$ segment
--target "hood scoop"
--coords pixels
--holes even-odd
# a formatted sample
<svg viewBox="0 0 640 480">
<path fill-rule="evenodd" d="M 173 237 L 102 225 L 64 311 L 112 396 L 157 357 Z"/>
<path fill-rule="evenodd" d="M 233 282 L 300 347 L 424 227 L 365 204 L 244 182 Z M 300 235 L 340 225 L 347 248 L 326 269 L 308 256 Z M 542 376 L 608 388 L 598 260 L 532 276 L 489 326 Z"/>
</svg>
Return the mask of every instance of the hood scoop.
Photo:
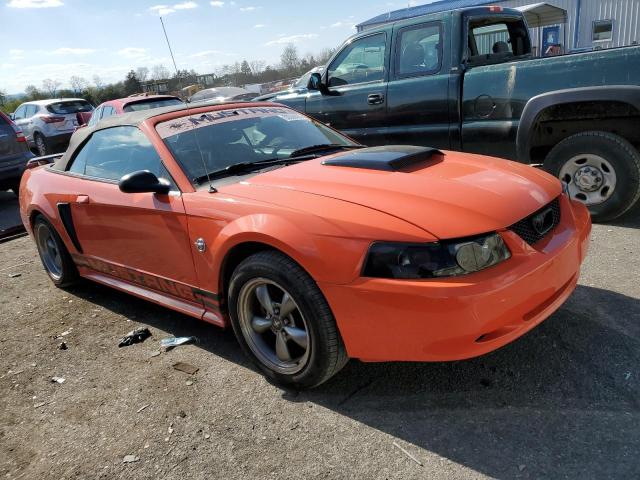
<svg viewBox="0 0 640 480">
<path fill-rule="evenodd" d="M 438 154 L 443 155 L 441 151 L 433 148 L 412 146 L 383 146 L 379 147 L 364 148 L 339 154 L 330 159 L 323 161 L 322 165 L 348 167 L 384 171 L 399 171 L 427 161 L 432 159 L 434 154 Z"/>
</svg>

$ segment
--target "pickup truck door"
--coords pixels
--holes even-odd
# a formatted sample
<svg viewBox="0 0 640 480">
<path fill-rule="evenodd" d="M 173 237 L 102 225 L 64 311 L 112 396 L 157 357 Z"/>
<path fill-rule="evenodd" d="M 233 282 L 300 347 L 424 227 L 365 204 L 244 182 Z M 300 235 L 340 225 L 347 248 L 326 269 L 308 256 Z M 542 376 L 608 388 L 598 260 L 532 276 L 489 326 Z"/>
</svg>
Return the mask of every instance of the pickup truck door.
<svg viewBox="0 0 640 480">
<path fill-rule="evenodd" d="M 450 22 L 433 21 L 394 29 L 394 41 L 392 50 L 391 75 L 387 91 L 387 103 L 386 136 L 391 143 L 418 145 L 447 149 L 451 148 L 449 134 L 450 127 L 449 106 L 449 80 L 450 60 L 445 54 L 443 45 L 448 44 Z"/>
<path fill-rule="evenodd" d="M 328 91 L 323 93 L 315 92 L 307 96 L 305 112 L 330 126 L 340 130 L 367 145 L 380 145 L 385 143 L 383 128 L 386 114 L 386 100 L 391 28 L 384 31 L 380 31 L 357 38 L 346 44 L 330 63 L 324 75 Z"/>
</svg>

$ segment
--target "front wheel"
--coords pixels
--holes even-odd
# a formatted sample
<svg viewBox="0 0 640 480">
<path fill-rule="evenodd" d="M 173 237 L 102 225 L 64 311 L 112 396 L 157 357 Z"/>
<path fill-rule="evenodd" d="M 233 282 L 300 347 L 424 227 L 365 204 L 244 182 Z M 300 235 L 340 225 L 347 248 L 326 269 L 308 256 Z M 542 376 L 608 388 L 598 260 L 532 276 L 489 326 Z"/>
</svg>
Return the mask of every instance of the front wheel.
<svg viewBox="0 0 640 480">
<path fill-rule="evenodd" d="M 599 131 L 592 131 L 577 134 L 567 138 L 556 145 L 548 155 L 544 163 L 545 169 L 559 178 L 567 184 L 570 197 L 584 203 L 589 209 L 594 221 L 607 221 L 615 219 L 629 210 L 640 199 L 640 155 L 636 148 L 622 137 L 611 133 Z"/>
<path fill-rule="evenodd" d="M 339 371 L 348 360 L 344 346 L 328 304 L 315 282 L 297 263 L 279 252 L 266 251 L 252 255 L 241 263 L 233 273 L 229 288 L 229 309 L 234 332 L 243 350 L 266 375 L 283 384 L 304 388 L 309 388 L 321 384 Z"/>
</svg>

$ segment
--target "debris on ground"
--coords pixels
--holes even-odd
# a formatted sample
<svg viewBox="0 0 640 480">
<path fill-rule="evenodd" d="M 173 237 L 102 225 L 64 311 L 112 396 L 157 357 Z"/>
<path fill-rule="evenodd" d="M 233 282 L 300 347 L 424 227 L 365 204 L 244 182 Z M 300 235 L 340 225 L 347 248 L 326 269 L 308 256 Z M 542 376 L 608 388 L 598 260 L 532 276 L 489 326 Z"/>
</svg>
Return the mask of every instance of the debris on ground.
<svg viewBox="0 0 640 480">
<path fill-rule="evenodd" d="M 68 347 L 67 346 L 66 342 L 62 341 L 58 346 L 58 349 L 61 350 L 67 350 Z"/>
<path fill-rule="evenodd" d="M 187 363 L 183 362 L 178 362 L 174 364 L 173 363 L 173 368 L 176 370 L 192 375 L 196 373 L 199 369 L 199 368 Z"/>
<path fill-rule="evenodd" d="M 165 338 L 160 341 L 160 346 L 166 350 L 169 350 L 173 348 L 185 344 L 198 342 L 195 336 L 190 336 L 188 337 L 171 337 Z"/>
<path fill-rule="evenodd" d="M 142 342 L 152 335 L 148 328 L 144 327 L 133 330 L 125 335 L 120 341 L 118 347 L 123 347 L 132 345 L 136 343 L 140 343 Z"/>
<path fill-rule="evenodd" d="M 161 353 L 161 351 L 157 350 L 153 352 L 150 355 L 151 358 L 159 356 Z"/>
<path fill-rule="evenodd" d="M 147 404 L 139 408 L 136 412 L 136 413 L 140 413 L 141 412 L 150 406 L 150 404 Z"/>
<path fill-rule="evenodd" d="M 518 464 L 518 469 L 521 473 L 524 469 L 525 471 L 526 465 L 522 464 L 521 464 L 519 466 Z"/>
<path fill-rule="evenodd" d="M 21 273 L 12 273 L 8 275 L 10 279 L 11 278 L 16 278 L 21 277 Z"/>
<path fill-rule="evenodd" d="M 65 378 L 61 377 L 60 377 L 55 376 L 51 378 L 51 380 L 52 382 L 61 384 L 65 382 Z"/>
<path fill-rule="evenodd" d="M 194 382 L 191 380 L 189 380 L 185 382 L 185 385 L 188 386 L 192 386 Z"/>
<path fill-rule="evenodd" d="M 394 441 L 392 446 L 394 446 L 400 450 L 412 460 L 420 466 L 423 466 L 423 463 L 420 461 L 409 452 L 398 444 L 398 443 Z"/>
<path fill-rule="evenodd" d="M 132 463 L 137 462 L 141 459 L 138 456 L 134 455 L 125 455 L 123 459 L 123 463 Z"/>
</svg>

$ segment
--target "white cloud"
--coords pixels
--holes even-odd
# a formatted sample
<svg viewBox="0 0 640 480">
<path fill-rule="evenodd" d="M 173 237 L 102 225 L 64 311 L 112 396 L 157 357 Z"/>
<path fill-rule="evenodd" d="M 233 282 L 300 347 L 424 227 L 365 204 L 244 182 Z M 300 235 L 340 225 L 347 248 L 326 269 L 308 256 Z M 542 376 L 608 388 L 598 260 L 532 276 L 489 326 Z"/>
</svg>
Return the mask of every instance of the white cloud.
<svg viewBox="0 0 640 480">
<path fill-rule="evenodd" d="M 146 53 L 146 49 L 142 48 L 132 47 L 128 47 L 121 49 L 116 53 L 119 53 L 117 54 L 126 58 L 136 58 L 143 57 Z"/>
<path fill-rule="evenodd" d="M 65 4 L 60 0 L 10 0 L 7 6 L 13 8 L 44 8 L 59 7 Z"/>
<path fill-rule="evenodd" d="M 246 6 L 248 7 L 241 7 L 238 9 L 242 12 L 249 12 L 257 10 L 262 7 L 250 6 Z"/>
<path fill-rule="evenodd" d="M 260 28 L 264 28 L 266 26 L 263 24 L 257 24 L 252 27 L 258 29 Z"/>
<path fill-rule="evenodd" d="M 187 1 L 185 2 L 173 5 L 173 8 L 177 10 L 193 9 L 198 7 L 198 3 L 191 1 Z"/>
<path fill-rule="evenodd" d="M 235 53 L 219 51 L 220 50 L 206 50 L 189 55 L 189 58 L 201 58 L 208 57 L 212 55 L 225 56 L 231 56 L 229 57 L 236 56 L 236 54 Z"/>
<path fill-rule="evenodd" d="M 302 34 L 298 35 L 282 36 L 275 40 L 270 41 L 265 44 L 266 46 L 279 45 L 291 43 L 297 43 L 303 40 L 317 38 L 319 34 Z"/>
<path fill-rule="evenodd" d="M 169 6 L 165 5 L 156 5 L 151 7 L 150 6 L 149 10 L 158 14 L 159 15 L 167 15 L 171 13 L 175 12 L 175 10 Z"/>
<path fill-rule="evenodd" d="M 59 48 L 50 52 L 51 53 L 57 55 L 84 55 L 89 54 L 95 52 L 95 49 L 85 48 L 76 48 L 62 47 L 64 48 Z"/>
<path fill-rule="evenodd" d="M 211 6 L 216 7 L 223 7 L 225 2 L 223 1 L 211 1 L 210 4 Z"/>
<path fill-rule="evenodd" d="M 25 51 L 21 49 L 10 49 L 9 51 L 9 55 L 11 59 L 20 59 L 24 58 L 24 55 Z"/>
</svg>

